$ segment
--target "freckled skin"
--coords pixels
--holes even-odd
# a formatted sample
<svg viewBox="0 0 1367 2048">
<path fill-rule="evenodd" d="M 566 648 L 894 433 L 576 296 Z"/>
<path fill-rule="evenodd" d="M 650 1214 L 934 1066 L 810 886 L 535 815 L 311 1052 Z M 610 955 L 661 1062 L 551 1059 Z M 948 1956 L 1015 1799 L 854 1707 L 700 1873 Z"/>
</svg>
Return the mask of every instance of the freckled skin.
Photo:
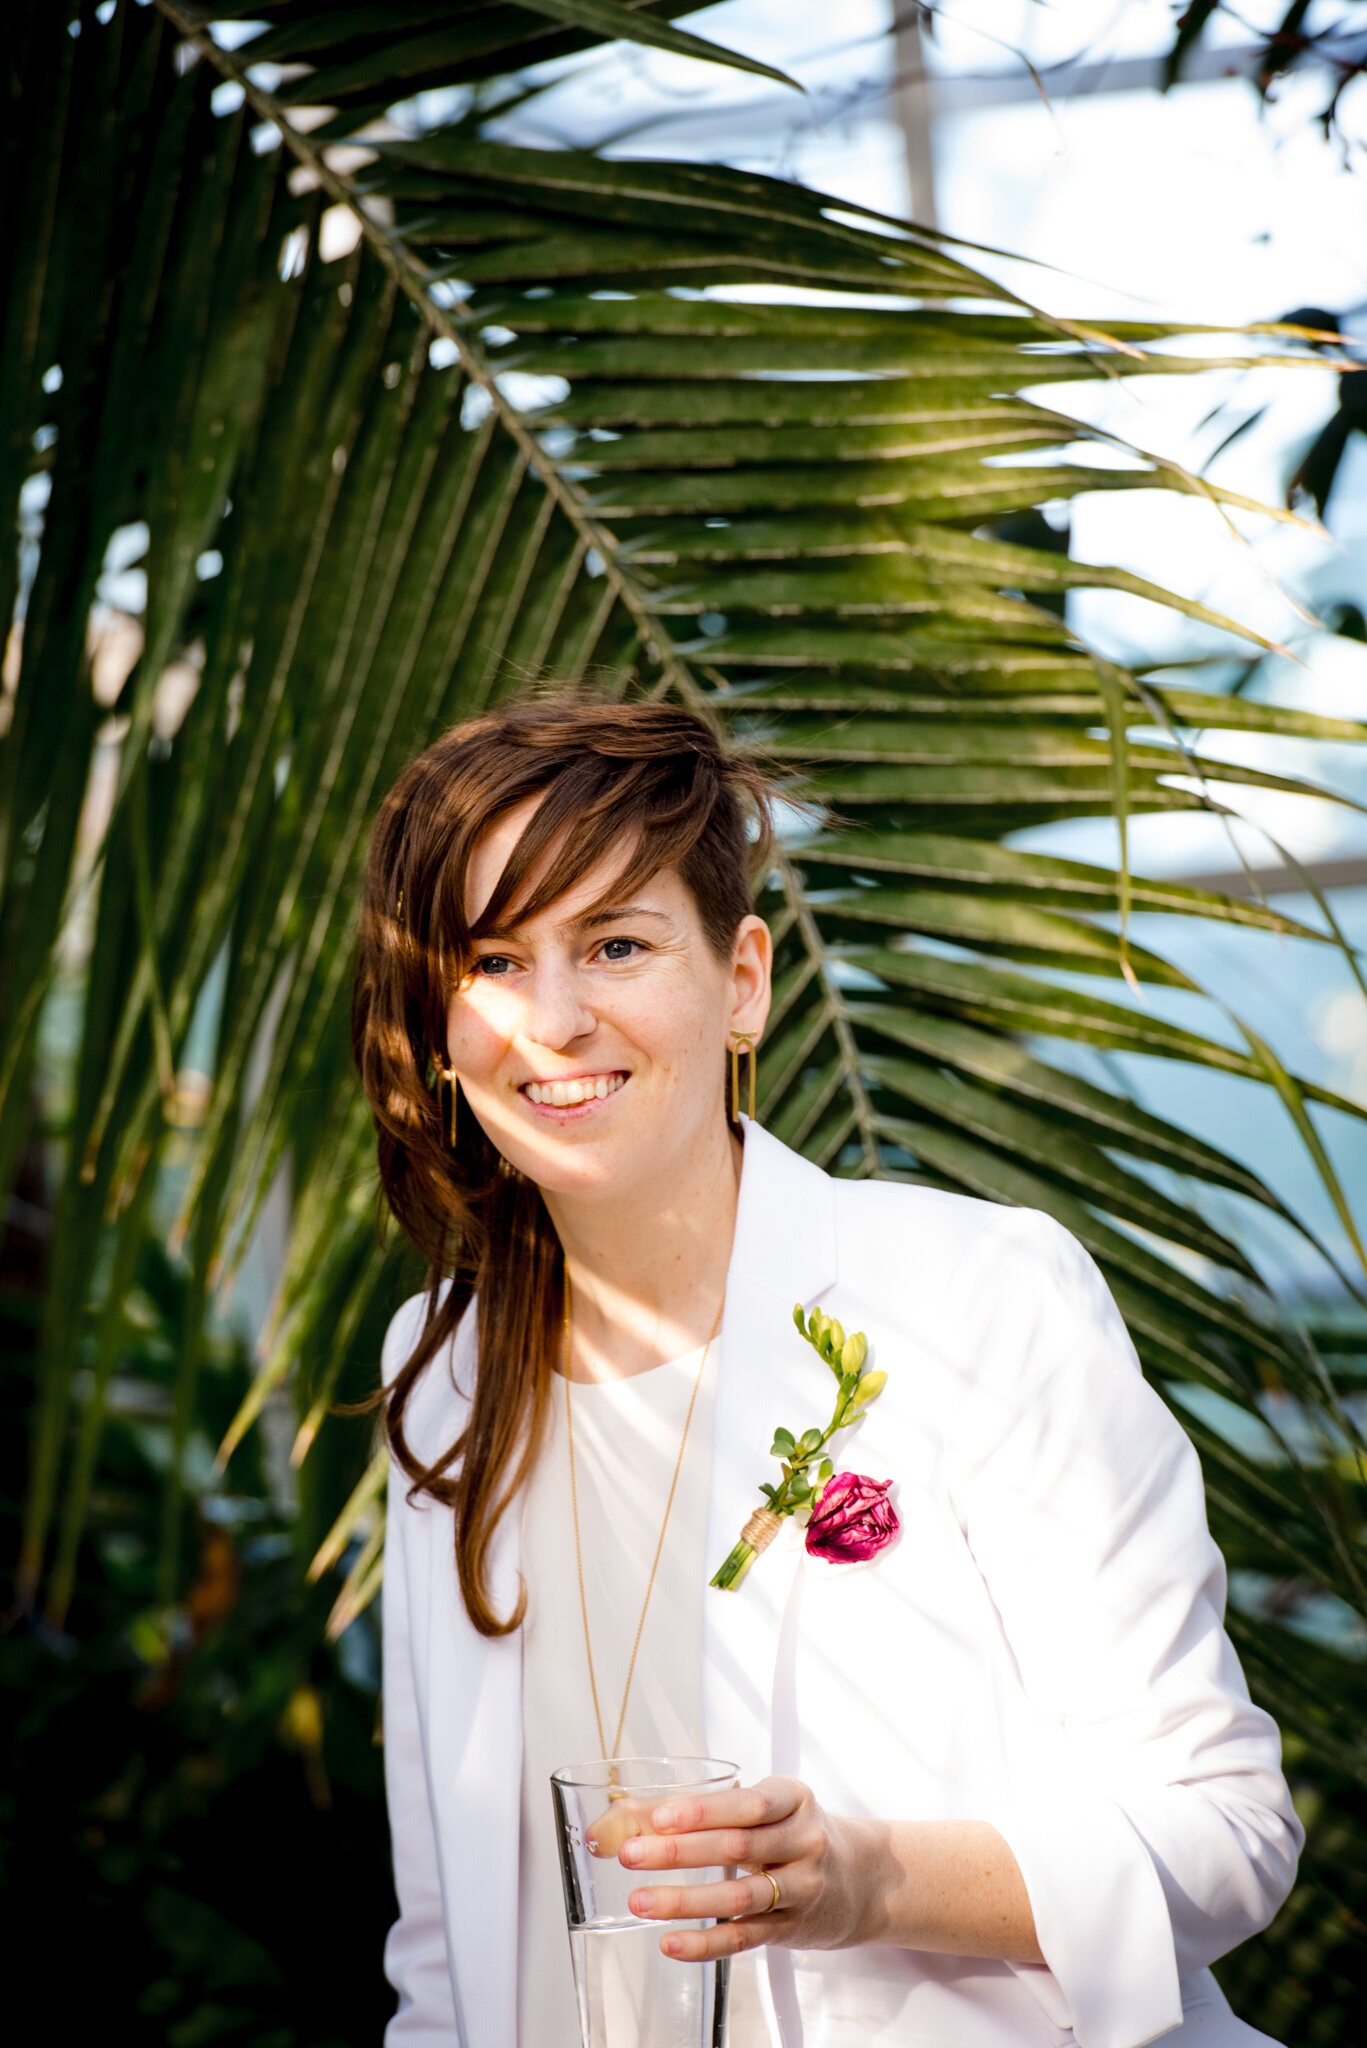
<svg viewBox="0 0 1367 2048">
<path fill-rule="evenodd" d="M 724 1081 L 728 1031 L 760 1029 L 768 1004 L 769 935 L 758 917 L 743 920 L 731 962 L 720 960 L 707 942 L 691 894 L 677 872 L 664 872 L 631 892 L 632 914 L 588 930 L 576 924 L 611 880 L 611 868 L 588 876 L 584 884 L 503 940 L 479 942 L 470 973 L 449 1006 L 447 1043 L 466 1101 L 501 1152 L 548 1193 L 616 1208 L 629 1201 L 670 1209 L 670 1193 L 725 1136 Z M 625 1071 L 629 1084 L 583 1119 L 549 1127 L 519 1090 L 524 1083 Z M 508 815 L 480 842 L 470 866 L 469 909 L 478 914 L 535 805 L 528 803 Z"/>
</svg>

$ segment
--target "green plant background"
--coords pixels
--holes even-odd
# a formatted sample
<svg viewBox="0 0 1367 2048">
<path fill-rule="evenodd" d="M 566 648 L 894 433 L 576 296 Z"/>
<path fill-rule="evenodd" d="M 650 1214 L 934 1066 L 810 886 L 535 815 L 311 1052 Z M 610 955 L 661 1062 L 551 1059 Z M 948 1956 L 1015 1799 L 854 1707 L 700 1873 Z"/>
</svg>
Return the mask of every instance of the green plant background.
<svg viewBox="0 0 1367 2048">
<path fill-rule="evenodd" d="M 1012 835 L 1060 819 L 1183 812 L 1251 788 L 1311 789 L 1302 743 L 1367 733 L 1245 693 L 1229 659 L 1130 673 L 1096 656 L 1067 627 L 1070 588 L 1125 589 L 1218 627 L 1201 607 L 1060 552 L 1038 508 L 1099 488 L 1223 494 L 1170 464 L 1097 442 L 1068 416 L 1067 385 L 1106 376 L 1197 374 L 1211 359 L 1200 331 L 1059 322 L 1008 296 L 937 237 L 724 164 L 646 163 L 495 143 L 482 130 L 539 64 L 622 34 L 678 49 L 692 5 L 530 0 L 521 5 L 46 6 L 19 0 L 5 50 L 14 116 L 0 139 L 2 493 L 19 533 L 0 565 L 10 636 L 0 762 L 0 1174 L 10 1194 L 3 1254 L 4 1502 L 14 1593 L 0 1646 L 7 1894 L 26 1966 L 69 1985 L 73 2023 L 130 2011 L 147 2041 L 372 2041 L 387 2011 L 378 1953 L 390 1907 L 379 1775 L 376 1608 L 383 1535 L 371 1424 L 329 1412 L 371 1388 L 385 1319 L 419 1276 L 376 1226 L 369 1123 L 349 1066 L 345 999 L 366 824 L 396 769 L 440 729 L 542 676 L 627 694 L 675 693 L 787 768 L 832 822 L 786 843 L 764 893 L 780 967 L 759 1100 L 766 1125 L 834 1172 L 898 1176 L 1051 1211 L 1099 1258 L 1156 1385 L 1180 1408 L 1205 1461 L 1212 1523 L 1243 1588 L 1230 1623 L 1256 1692 L 1279 1714 L 1310 1843 L 1300 1887 L 1274 1929 L 1221 1968 L 1235 2002 L 1288 2043 L 1350 2042 L 1367 1901 L 1363 1669 L 1352 1628 L 1367 1613 L 1361 1445 L 1343 1399 L 1362 1385 L 1355 1302 L 1366 1264 L 1332 1160 L 1334 1132 L 1363 1113 L 1288 1073 L 1270 1047 L 1126 929 L 1131 911 L 1246 927 L 1289 950 L 1341 945 L 1325 905 L 1300 925 L 1263 904 L 1023 851 Z M 1231 1214 L 1298 1231 L 1277 1189 L 1131 1099 L 1105 1052 L 1243 1078 L 1262 1116 L 1290 1116 L 1340 1221 L 1342 1309 L 1313 1338 L 1264 1287 Z M 147 590 L 132 640 L 102 602 L 114 554 L 135 535 Z M 1228 763 L 1211 736 L 1254 732 L 1279 739 L 1277 772 Z M 1312 359 L 1290 334 L 1226 336 L 1230 361 Z M 371 123 L 435 88 L 460 88 L 439 127 Z M 319 223 L 335 207 L 362 223 L 349 255 L 322 260 Z M 237 55 L 204 31 L 237 15 L 269 26 Z M 251 1299 L 263 1239 L 279 1267 L 269 1304 Z"/>
</svg>

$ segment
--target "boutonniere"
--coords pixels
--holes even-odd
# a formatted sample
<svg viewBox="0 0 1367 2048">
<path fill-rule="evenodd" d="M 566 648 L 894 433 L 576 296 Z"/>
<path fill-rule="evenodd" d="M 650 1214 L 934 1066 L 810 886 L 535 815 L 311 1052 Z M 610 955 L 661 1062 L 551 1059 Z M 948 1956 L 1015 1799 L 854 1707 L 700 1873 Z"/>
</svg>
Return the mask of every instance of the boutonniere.
<svg viewBox="0 0 1367 2048">
<path fill-rule="evenodd" d="M 782 1480 L 776 1485 L 760 1483 L 765 1503 L 750 1516 L 735 1547 L 709 1583 L 720 1590 L 737 1588 L 754 1560 L 776 1537 L 783 1518 L 809 1511 L 805 1540 L 808 1553 L 835 1562 L 863 1561 L 879 1553 L 897 1533 L 899 1520 L 887 1497 L 891 1481 L 874 1481 L 859 1473 L 836 1472 L 825 1448 L 836 1433 L 852 1424 L 885 1387 L 886 1374 L 881 1371 L 863 1372 L 868 1340 L 860 1331 L 846 1337 L 839 1322 L 817 1310 L 807 1319 L 800 1304 L 793 1309 L 794 1325 L 836 1377 L 838 1388 L 832 1419 L 825 1429 L 809 1428 L 798 1438 L 785 1428 L 777 1429 L 769 1454 L 781 1462 Z"/>
</svg>

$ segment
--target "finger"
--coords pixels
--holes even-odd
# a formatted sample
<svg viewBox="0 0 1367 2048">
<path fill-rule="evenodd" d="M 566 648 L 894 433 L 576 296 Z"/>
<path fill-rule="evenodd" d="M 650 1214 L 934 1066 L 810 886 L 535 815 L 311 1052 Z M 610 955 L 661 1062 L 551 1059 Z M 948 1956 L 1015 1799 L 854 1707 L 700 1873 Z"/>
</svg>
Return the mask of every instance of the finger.
<svg viewBox="0 0 1367 2048">
<path fill-rule="evenodd" d="M 797 1870 L 788 1870 L 769 1879 L 769 1872 L 760 1870 L 735 1878 L 721 1878 L 717 1884 L 650 1884 L 632 1892 L 627 1904 L 638 1919 L 744 1919 L 758 1915 L 768 1918 L 812 1904 L 812 1879 Z"/>
<path fill-rule="evenodd" d="M 774 1902 L 774 1887 L 767 1875 L 745 1876 L 702 1885 L 640 1888 L 629 1896 L 628 1908 L 637 1918 L 670 1920 L 689 1919 L 729 1920 L 768 1912 Z"/>
<path fill-rule="evenodd" d="M 653 1807 L 649 1823 L 657 1834 L 683 1833 L 729 1827 L 754 1828 L 775 1823 L 792 1815 L 804 1796 L 804 1786 L 790 1778 L 767 1778 L 753 1786 L 711 1795 L 679 1798 Z"/>
<path fill-rule="evenodd" d="M 676 1930 L 662 1936 L 659 1945 L 662 1952 L 672 1959 L 692 1962 L 705 1961 L 737 1955 L 783 1938 L 780 1914 L 770 1916 L 750 1917 L 719 1923 L 710 1928 Z"/>
<path fill-rule="evenodd" d="M 646 1833 L 650 1813 L 649 1803 L 622 1798 L 610 1802 L 604 1811 L 587 1828 L 585 1837 L 590 1853 L 598 1857 L 616 1856 L 625 1840 Z"/>
<path fill-rule="evenodd" d="M 753 1828 L 727 1828 L 665 1836 L 642 1833 L 624 1842 L 618 1851 L 619 1860 L 627 1869 L 698 1869 L 720 1864 L 754 1865 L 790 1863 L 813 1851 L 806 1834 L 787 1821 L 774 1826 Z"/>
</svg>

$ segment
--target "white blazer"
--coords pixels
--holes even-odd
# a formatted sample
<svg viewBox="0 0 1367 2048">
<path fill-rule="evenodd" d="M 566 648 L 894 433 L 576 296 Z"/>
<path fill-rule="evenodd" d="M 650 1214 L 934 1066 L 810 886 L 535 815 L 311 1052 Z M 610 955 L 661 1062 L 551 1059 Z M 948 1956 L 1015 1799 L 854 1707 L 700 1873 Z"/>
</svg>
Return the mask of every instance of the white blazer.
<svg viewBox="0 0 1367 2048">
<path fill-rule="evenodd" d="M 1290 1888 L 1302 1837 L 1281 1772 L 1277 1728 L 1250 1700 L 1223 1622 L 1225 1569 L 1206 1528 L 1201 1474 L 1192 1445 L 1142 1374 L 1104 1280 L 1076 1241 L 1047 1217 L 906 1185 L 833 1180 L 752 1124 L 748 1125 L 715 1406 L 708 1562 L 720 1565 L 755 1505 L 775 1426 L 798 1431 L 827 1419 L 833 1382 L 790 1320 L 796 1300 L 865 1332 L 887 1389 L 840 1445 L 840 1464 L 893 1482 L 901 1536 L 870 1563 L 837 1567 L 809 1558 L 792 1521 L 736 1591 L 704 1594 L 703 1701 L 709 1753 L 738 1763 L 747 1781 L 775 1771 L 801 1777 L 830 1812 L 899 1818 L 981 1818 L 1004 1834 L 1023 1872 L 1047 1969 L 873 1947 L 831 1952 L 766 1949 L 772 2031 L 782 2048 L 1036 2048 L 1136 2048 L 1161 2036 L 1210 2048 L 1262 2039 L 1233 2018 L 1205 1966 L 1268 1923 Z M 520 1638 L 482 1639 L 467 1622 L 457 1591 L 450 1515 L 392 1473 L 384 1606 L 386 1768 L 400 1914 L 385 1953 L 399 2001 L 387 2048 L 514 2048 L 521 1736 Z M 474 1365 L 471 1315 L 449 1354 L 429 1366 L 410 1405 L 410 1444 L 431 1459 L 460 1431 Z M 518 1592 L 519 1518 L 514 1508 L 499 1524 L 490 1580 L 505 1612 Z M 420 1296 L 399 1311 L 385 1344 L 387 1377 L 410 1353 L 424 1314 Z"/>
</svg>

